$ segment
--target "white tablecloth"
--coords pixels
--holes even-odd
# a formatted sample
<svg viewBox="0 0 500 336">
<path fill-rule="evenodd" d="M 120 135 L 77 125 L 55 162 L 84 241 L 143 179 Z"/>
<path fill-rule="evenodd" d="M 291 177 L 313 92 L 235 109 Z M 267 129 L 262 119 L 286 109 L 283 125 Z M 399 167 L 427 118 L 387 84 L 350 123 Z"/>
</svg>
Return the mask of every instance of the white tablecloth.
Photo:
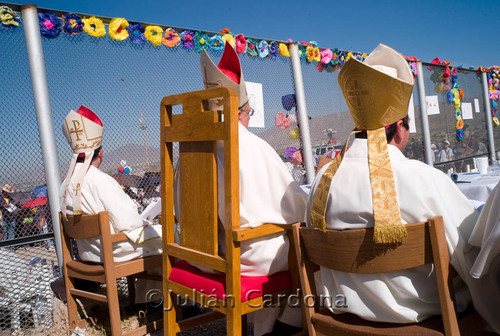
<svg viewBox="0 0 500 336">
<path fill-rule="evenodd" d="M 465 195 L 468 199 L 473 200 L 484 202 L 488 199 L 488 197 L 500 180 L 500 176 L 481 175 L 478 173 L 458 173 L 458 179 L 457 186 Z"/>
</svg>

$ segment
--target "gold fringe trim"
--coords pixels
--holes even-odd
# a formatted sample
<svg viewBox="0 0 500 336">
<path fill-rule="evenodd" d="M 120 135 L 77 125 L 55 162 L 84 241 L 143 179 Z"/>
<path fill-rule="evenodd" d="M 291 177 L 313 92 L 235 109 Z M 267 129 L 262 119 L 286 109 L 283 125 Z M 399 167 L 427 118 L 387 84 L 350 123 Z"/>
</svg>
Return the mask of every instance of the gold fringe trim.
<svg viewBox="0 0 500 336">
<path fill-rule="evenodd" d="M 310 214 L 311 220 L 311 224 L 312 226 L 317 228 L 322 231 L 326 231 L 326 222 L 324 214 L 319 214 L 313 210 L 312 209 Z"/>
<path fill-rule="evenodd" d="M 397 243 L 401 243 L 407 235 L 407 231 L 405 226 L 402 224 L 397 225 L 389 226 L 374 226 L 374 242 L 378 244 Z"/>
</svg>

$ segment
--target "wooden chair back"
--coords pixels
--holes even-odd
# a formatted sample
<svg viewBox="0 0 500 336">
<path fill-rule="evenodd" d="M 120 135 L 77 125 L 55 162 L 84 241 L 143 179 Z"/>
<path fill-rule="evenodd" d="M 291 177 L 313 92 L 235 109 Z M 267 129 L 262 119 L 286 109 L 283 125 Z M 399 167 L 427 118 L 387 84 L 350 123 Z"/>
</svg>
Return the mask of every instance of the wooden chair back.
<svg viewBox="0 0 500 336">
<path fill-rule="evenodd" d="M 294 234 L 295 246 L 300 245 L 296 253 L 298 260 L 301 283 L 304 295 L 317 293 L 314 287 L 313 272 L 321 266 L 329 269 L 343 272 L 368 274 L 398 271 L 416 267 L 430 263 L 434 263 L 444 328 L 446 335 L 459 335 L 457 319 L 454 306 L 453 289 L 451 282 L 449 257 L 442 217 L 433 217 L 426 222 L 406 224 L 408 235 L 401 244 L 376 244 L 373 240 L 373 229 L 333 230 L 322 231 L 311 228 L 294 228 Z M 310 335 L 316 335 L 314 327 L 310 322 L 312 317 L 316 312 L 315 307 L 310 307 L 305 310 Z"/>
</svg>

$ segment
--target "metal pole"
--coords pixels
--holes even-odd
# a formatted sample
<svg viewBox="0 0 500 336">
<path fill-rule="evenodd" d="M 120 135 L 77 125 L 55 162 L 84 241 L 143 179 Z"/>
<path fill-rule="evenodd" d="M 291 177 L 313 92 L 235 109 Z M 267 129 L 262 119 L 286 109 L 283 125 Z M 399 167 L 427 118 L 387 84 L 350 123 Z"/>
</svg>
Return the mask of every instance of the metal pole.
<svg viewBox="0 0 500 336">
<path fill-rule="evenodd" d="M 315 175 L 314 162 L 312 150 L 308 115 L 307 112 L 305 96 L 300 62 L 300 58 L 297 41 L 289 45 L 294 82 L 299 124 L 301 137 L 304 160 L 306 171 L 306 180 L 308 184 L 312 183 Z"/>
<path fill-rule="evenodd" d="M 487 130 L 490 156 L 491 163 L 496 162 L 496 156 L 494 140 L 493 129 L 492 122 L 491 109 L 489 101 L 489 96 L 488 81 L 486 71 L 481 73 L 482 78 L 483 94 L 484 103 L 485 107 L 486 121 Z"/>
<path fill-rule="evenodd" d="M 434 154 L 431 148 L 431 141 L 427 110 L 426 103 L 426 98 L 424 80 L 422 66 L 422 62 L 417 62 L 417 81 L 419 96 L 419 100 L 421 116 L 422 128 L 422 132 L 424 144 L 425 156 L 425 162 L 429 165 L 433 166 L 433 158 Z"/>
<path fill-rule="evenodd" d="M 49 98 L 44 58 L 41 41 L 41 37 L 37 13 L 37 7 L 34 5 L 22 5 L 21 9 L 31 77 L 38 126 L 46 177 L 51 216 L 53 225 L 53 229 L 59 267 L 62 270 L 63 261 L 62 256 L 62 250 L 59 217 L 60 206 L 59 201 L 59 187 L 61 182 L 58 161 L 53 121 Z"/>
</svg>

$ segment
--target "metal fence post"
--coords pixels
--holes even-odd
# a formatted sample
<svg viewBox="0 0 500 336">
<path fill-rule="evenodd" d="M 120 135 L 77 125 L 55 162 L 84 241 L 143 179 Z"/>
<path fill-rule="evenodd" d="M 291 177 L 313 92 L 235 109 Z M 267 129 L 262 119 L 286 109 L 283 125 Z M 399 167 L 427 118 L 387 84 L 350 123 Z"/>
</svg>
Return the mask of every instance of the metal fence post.
<svg viewBox="0 0 500 336">
<path fill-rule="evenodd" d="M 495 148 L 493 131 L 492 122 L 491 109 L 489 101 L 489 94 L 487 74 L 484 70 L 481 74 L 482 78 L 482 85 L 483 97 L 485 106 L 486 122 L 488 138 L 489 147 L 490 155 L 490 159 L 492 163 L 496 161 L 496 155 Z"/>
<path fill-rule="evenodd" d="M 60 204 L 59 203 L 59 187 L 61 182 L 58 161 L 55 137 L 52 114 L 50 104 L 44 59 L 41 40 L 37 9 L 36 5 L 22 5 L 21 10 L 28 56 L 30 73 L 36 112 L 41 146 L 46 176 L 49 202 L 58 262 L 60 270 L 62 269 L 62 250 L 59 219 Z"/>
<path fill-rule="evenodd" d="M 290 53 L 292 69 L 294 81 L 296 99 L 298 115 L 298 119 L 300 130 L 304 161 L 306 172 L 306 180 L 308 184 L 312 183 L 315 175 L 315 171 L 314 167 L 315 165 L 313 157 L 308 116 L 305 98 L 304 88 L 300 62 L 300 58 L 297 41 L 290 44 Z"/>
<path fill-rule="evenodd" d="M 422 62 L 417 62 L 417 81 L 419 96 L 419 100 L 421 116 L 422 128 L 422 132 L 424 144 L 425 156 L 425 162 L 429 165 L 433 166 L 433 156 L 434 154 L 431 148 L 431 141 L 427 110 L 425 88 L 423 74 L 422 66 Z"/>
</svg>

